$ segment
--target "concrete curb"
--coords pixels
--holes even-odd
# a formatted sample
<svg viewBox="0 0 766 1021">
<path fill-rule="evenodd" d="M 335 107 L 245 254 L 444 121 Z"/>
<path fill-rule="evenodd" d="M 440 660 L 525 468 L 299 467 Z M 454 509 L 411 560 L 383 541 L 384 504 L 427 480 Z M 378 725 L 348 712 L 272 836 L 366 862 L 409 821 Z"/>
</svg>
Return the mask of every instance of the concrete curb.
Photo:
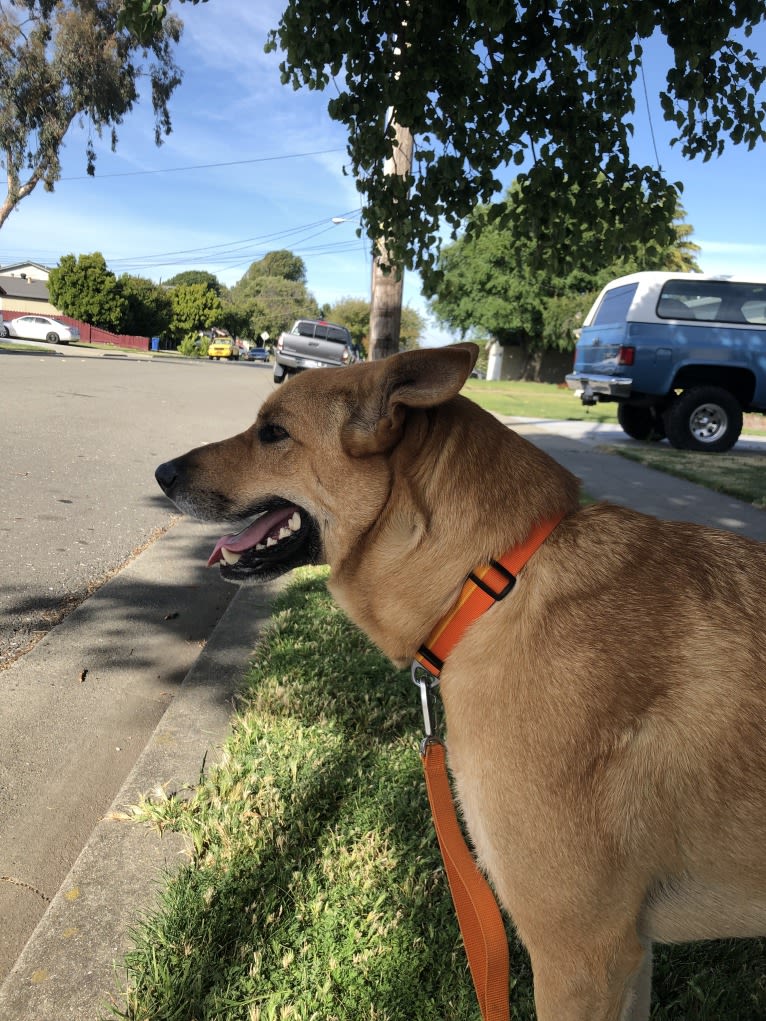
<svg viewBox="0 0 766 1021">
<path fill-rule="evenodd" d="M 108 812 L 94 831 L 0 989 L 0 1017 L 5 1021 L 92 1021 L 108 1013 L 110 1000 L 118 1003 L 121 978 L 115 969 L 128 944 L 129 929 L 152 904 L 168 873 L 184 860 L 184 838 L 171 834 L 160 838 L 156 831 L 117 819 L 117 814 L 137 801 L 140 794 L 169 783 L 174 789 L 197 784 L 202 766 L 214 762 L 230 729 L 233 697 L 241 683 L 260 633 L 269 619 L 271 604 L 280 585 L 239 589 L 185 679 Z"/>
</svg>

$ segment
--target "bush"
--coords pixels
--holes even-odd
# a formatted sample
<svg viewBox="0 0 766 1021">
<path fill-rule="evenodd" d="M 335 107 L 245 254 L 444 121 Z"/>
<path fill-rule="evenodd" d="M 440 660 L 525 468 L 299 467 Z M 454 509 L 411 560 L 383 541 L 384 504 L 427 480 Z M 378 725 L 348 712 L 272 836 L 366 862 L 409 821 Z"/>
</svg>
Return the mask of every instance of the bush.
<svg viewBox="0 0 766 1021">
<path fill-rule="evenodd" d="M 186 334 L 178 348 L 178 352 L 188 357 L 202 358 L 207 356 L 210 339 L 204 335 L 197 332 L 192 332 Z"/>
</svg>

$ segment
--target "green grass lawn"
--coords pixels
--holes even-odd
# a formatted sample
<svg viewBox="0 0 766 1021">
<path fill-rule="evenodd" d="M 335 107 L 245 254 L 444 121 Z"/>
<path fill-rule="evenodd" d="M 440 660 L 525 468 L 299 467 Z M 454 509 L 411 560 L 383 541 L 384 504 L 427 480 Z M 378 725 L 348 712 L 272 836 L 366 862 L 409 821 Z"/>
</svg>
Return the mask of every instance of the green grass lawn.
<svg viewBox="0 0 766 1021">
<path fill-rule="evenodd" d="M 71 342 L 67 345 L 50 345 L 43 347 L 32 344 L 26 344 L 22 341 L 10 342 L 0 340 L 0 349 L 17 352 L 21 351 L 32 352 L 43 355 L 48 354 L 54 354 L 56 350 L 65 347 L 72 349 L 93 349 L 123 354 L 146 354 L 150 352 L 130 347 L 121 347 L 112 344 L 104 343 Z"/>
<path fill-rule="evenodd" d="M 480 1021 L 431 823 L 417 746 L 421 735 L 418 697 L 407 673 L 396 672 L 329 599 L 322 570 L 303 570 L 277 602 L 271 626 L 258 649 L 223 757 L 193 792 L 147 800 L 135 810 L 136 819 L 185 833 L 191 859 L 167 884 L 156 911 L 134 929 L 134 946 L 125 961 L 126 1007 L 116 1014 L 131 1021 L 331 1021 Z M 656 951 L 654 1021 L 761 1021 L 766 1015 L 766 941 L 728 941 Z M 534 1019 L 529 961 L 510 929 L 513 1016 L 518 1021 Z"/>
<path fill-rule="evenodd" d="M 110 352 L 139 355 L 144 355 L 151 353 L 146 349 L 127 346 L 122 346 L 106 342 L 88 342 L 82 341 L 70 342 L 69 347 L 73 349 L 100 350 L 106 352 Z"/>
<path fill-rule="evenodd" d="M 191 797 L 145 802 L 137 816 L 186 833 L 193 859 L 167 886 L 159 912 L 138 930 L 135 949 L 128 957 L 127 1019 L 212 1021 L 294 1018 L 393 1021 L 479 1019 L 432 830 L 417 747 L 419 716 L 416 691 L 407 673 L 397 673 L 330 601 L 321 571 L 306 572 L 278 601 L 271 626 L 247 678 L 247 694 L 236 716 L 221 766 L 211 771 Z M 524 974 L 523 954 L 515 964 Z"/>
<path fill-rule="evenodd" d="M 53 354 L 52 350 L 43 349 L 31 344 L 25 344 L 22 342 L 11 342 L 0 339 L 0 350 L 19 353 L 20 351 L 28 353 L 31 352 L 42 354 Z"/>
<path fill-rule="evenodd" d="M 461 391 L 481 406 L 494 413 L 508 416 L 601 422 L 616 422 L 616 403 L 598 404 L 592 407 L 585 407 L 572 391 L 563 385 L 510 381 L 488 381 L 469 379 Z"/>
<path fill-rule="evenodd" d="M 636 443 L 624 446 L 607 448 L 612 452 L 650 467 L 702 485 L 708 488 L 734 497 L 766 510 L 766 449 L 761 453 L 734 450 L 723 454 L 711 454 L 676 450 L 665 444 L 652 444 Z"/>
</svg>

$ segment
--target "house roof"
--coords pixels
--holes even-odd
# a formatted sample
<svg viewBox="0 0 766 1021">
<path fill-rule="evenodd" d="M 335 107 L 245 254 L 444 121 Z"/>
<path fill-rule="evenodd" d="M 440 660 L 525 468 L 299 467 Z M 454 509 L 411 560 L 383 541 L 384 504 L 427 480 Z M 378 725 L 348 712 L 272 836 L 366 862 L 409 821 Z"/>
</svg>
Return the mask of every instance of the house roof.
<svg viewBox="0 0 766 1021">
<path fill-rule="evenodd" d="M 14 276 L 0 275 L 0 293 L 3 297 L 49 301 L 49 296 L 47 282 L 43 280 L 35 280 Z"/>
<path fill-rule="evenodd" d="M 12 264 L 0 265 L 0 276 L 9 275 L 19 275 L 14 272 L 28 268 L 33 268 L 45 273 L 46 278 L 50 271 L 50 267 L 34 262 L 25 261 Z"/>
</svg>

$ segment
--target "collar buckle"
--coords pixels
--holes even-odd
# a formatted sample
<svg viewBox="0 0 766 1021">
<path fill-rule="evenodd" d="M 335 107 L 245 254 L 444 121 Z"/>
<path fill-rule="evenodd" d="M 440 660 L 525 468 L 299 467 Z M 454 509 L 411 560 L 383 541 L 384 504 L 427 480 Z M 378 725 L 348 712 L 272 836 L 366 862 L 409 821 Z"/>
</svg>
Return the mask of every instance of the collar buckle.
<svg viewBox="0 0 766 1021">
<path fill-rule="evenodd" d="M 505 585 L 498 591 L 493 590 L 484 578 L 479 577 L 476 573 L 471 572 L 468 577 L 476 586 L 482 590 L 495 601 L 500 601 L 513 589 L 516 583 L 516 576 L 501 563 L 492 559 L 488 562 L 493 569 L 505 579 Z"/>
</svg>

